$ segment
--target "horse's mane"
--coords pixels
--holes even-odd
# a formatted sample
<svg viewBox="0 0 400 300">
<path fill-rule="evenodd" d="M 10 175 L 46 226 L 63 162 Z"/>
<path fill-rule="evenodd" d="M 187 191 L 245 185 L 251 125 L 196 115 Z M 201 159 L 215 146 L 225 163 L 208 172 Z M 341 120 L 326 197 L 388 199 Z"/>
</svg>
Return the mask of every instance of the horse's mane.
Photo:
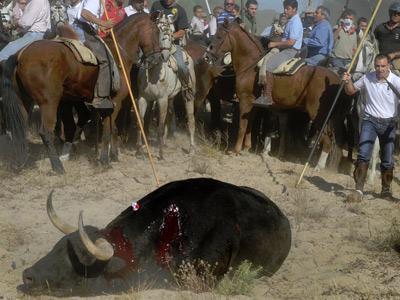
<svg viewBox="0 0 400 300">
<path fill-rule="evenodd" d="M 265 55 L 264 47 L 263 47 L 261 43 L 254 35 L 250 33 L 237 23 L 235 22 L 231 23 L 231 25 L 235 25 L 233 26 L 240 28 L 238 29 L 245 33 L 248 38 L 256 45 L 258 50 L 264 55 Z"/>
<path fill-rule="evenodd" d="M 149 17 L 149 14 L 148 14 L 144 12 L 140 12 L 142 13 L 137 13 L 130 16 L 126 17 L 119 23 L 113 27 L 114 31 L 117 31 L 124 27 L 127 23 L 131 23 L 130 22 L 140 18 Z"/>
</svg>

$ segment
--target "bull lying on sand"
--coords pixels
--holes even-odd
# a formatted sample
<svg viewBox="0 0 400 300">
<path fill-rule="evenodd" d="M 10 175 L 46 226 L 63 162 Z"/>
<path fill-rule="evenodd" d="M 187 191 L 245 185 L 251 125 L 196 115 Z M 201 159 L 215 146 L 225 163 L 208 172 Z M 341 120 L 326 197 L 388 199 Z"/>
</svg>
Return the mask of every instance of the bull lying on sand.
<svg viewBox="0 0 400 300">
<path fill-rule="evenodd" d="M 118 292 L 126 290 L 141 281 L 148 280 L 165 282 L 165 278 L 171 279 L 171 272 L 175 273 L 183 261 L 196 261 L 201 260 L 215 266 L 214 275 L 219 277 L 227 272 L 230 267 L 235 267 L 246 259 L 256 266 L 261 266 L 265 275 L 271 275 L 279 269 L 289 252 L 291 244 L 291 233 L 289 221 L 276 205 L 261 192 L 247 187 L 241 187 L 211 179 L 200 178 L 172 182 L 154 191 L 124 211 L 105 228 L 100 230 L 94 227 L 83 225 L 82 212 L 79 216 L 78 229 L 62 221 L 55 213 L 52 203 L 52 192 L 48 197 L 47 210 L 52 223 L 65 234 L 49 253 L 30 268 L 23 272 L 23 290 L 32 293 L 53 292 L 57 291 L 63 294 L 102 293 Z"/>
</svg>

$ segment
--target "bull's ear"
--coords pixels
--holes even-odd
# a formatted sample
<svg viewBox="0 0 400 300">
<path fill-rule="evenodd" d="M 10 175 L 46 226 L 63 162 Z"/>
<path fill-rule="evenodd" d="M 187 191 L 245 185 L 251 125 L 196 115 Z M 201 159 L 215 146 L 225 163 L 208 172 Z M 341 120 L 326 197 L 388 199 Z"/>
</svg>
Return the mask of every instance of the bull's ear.
<svg viewBox="0 0 400 300">
<path fill-rule="evenodd" d="M 162 12 L 160 11 L 155 11 L 150 14 L 150 18 L 153 22 L 157 22 L 162 15 Z"/>
</svg>

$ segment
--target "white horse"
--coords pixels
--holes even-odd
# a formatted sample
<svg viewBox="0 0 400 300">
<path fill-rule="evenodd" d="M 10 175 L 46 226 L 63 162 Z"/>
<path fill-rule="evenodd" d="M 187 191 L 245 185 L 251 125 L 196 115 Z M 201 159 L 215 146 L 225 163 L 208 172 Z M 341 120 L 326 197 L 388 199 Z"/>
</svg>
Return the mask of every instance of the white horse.
<svg viewBox="0 0 400 300">
<path fill-rule="evenodd" d="M 171 54 L 175 49 L 173 41 L 174 26 L 172 17 L 161 14 L 157 22 L 160 33 L 160 47 L 162 51 L 163 62 L 150 68 L 141 68 L 138 75 L 139 95 L 139 108 L 141 117 L 143 121 L 147 110 L 152 108 L 155 100 L 158 105 L 159 116 L 158 125 L 158 133 L 159 153 L 160 159 L 163 159 L 164 135 L 169 108 L 172 108 L 174 97 L 181 91 L 187 90 L 182 94 L 185 101 L 185 107 L 187 115 L 190 138 L 190 152 L 194 151 L 195 144 L 194 137 L 195 130 L 194 107 L 195 83 L 194 62 L 190 56 L 184 53 L 184 57 L 188 66 L 189 71 L 188 86 L 184 87 L 178 78 L 177 72 L 178 68 L 176 60 Z M 139 152 L 142 147 L 142 139 L 139 131 L 138 146 Z"/>
</svg>

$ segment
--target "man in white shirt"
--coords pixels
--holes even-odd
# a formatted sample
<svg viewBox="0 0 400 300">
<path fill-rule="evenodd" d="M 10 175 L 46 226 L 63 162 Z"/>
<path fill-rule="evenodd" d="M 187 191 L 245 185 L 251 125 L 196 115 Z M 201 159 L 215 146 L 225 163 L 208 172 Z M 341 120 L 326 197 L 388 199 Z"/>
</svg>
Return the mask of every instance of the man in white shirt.
<svg viewBox="0 0 400 300">
<path fill-rule="evenodd" d="M 110 99 L 112 79 L 111 78 L 110 65 L 108 53 L 103 42 L 97 33 L 98 26 L 107 29 L 113 28 L 114 24 L 112 20 L 102 20 L 101 17 L 102 10 L 99 0 L 83 0 L 82 8 L 78 25 L 83 30 L 85 39 L 85 44 L 95 55 L 99 63 L 99 72 L 94 93 L 94 98 L 92 104 L 95 108 L 112 111 L 113 107 L 113 103 Z"/>
<path fill-rule="evenodd" d="M 79 26 L 79 22 L 83 4 L 84 3 L 80 0 L 71 0 L 69 5 L 67 7 L 67 12 L 68 22 L 74 29 L 78 35 L 81 42 L 84 42 L 85 40 L 83 29 Z"/>
<path fill-rule="evenodd" d="M 5 47 L 0 51 L 0 61 L 6 60 L 6 59 L 34 41 L 43 39 L 45 32 L 51 27 L 50 14 L 50 6 L 48 0 L 31 0 L 27 2 L 27 3 L 23 13 L 21 17 L 17 20 L 16 25 L 19 31 L 25 33 L 22 37 L 16 40 L 11 42 Z"/>
<path fill-rule="evenodd" d="M 382 186 L 381 197 L 385 199 L 392 200 L 391 186 L 394 165 L 393 154 L 397 117 L 398 113 L 397 108 L 399 102 L 400 78 L 393 74 L 390 70 L 390 59 L 385 55 L 379 54 L 375 59 L 375 72 L 368 73 L 353 84 L 349 73 L 345 73 L 342 78 L 345 82 L 345 90 L 348 95 L 353 95 L 358 91 L 365 90 L 366 94 L 365 112 L 361 128 L 359 144 L 359 153 L 357 158 L 356 167 L 353 174 L 356 185 L 356 189 L 348 196 L 348 200 L 352 202 L 359 202 L 362 198 L 364 185 L 369 163 L 376 138 L 378 137 L 381 150 L 381 164 Z"/>
</svg>

